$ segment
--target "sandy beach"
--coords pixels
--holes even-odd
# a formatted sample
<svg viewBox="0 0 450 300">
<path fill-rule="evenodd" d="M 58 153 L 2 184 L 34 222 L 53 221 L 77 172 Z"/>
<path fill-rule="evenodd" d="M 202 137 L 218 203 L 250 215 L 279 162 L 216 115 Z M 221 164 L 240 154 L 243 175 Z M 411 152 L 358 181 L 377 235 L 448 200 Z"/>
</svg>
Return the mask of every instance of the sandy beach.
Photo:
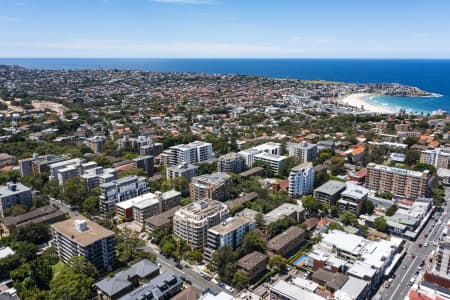
<svg viewBox="0 0 450 300">
<path fill-rule="evenodd" d="M 375 96 L 375 94 L 365 93 L 355 93 L 357 94 L 352 94 L 345 97 L 341 99 L 341 103 L 354 107 L 356 107 L 360 109 L 362 108 L 366 111 L 374 112 L 379 113 L 393 114 L 399 112 L 394 109 L 386 107 L 380 105 L 376 105 L 368 102 L 363 98 L 370 96 Z"/>
</svg>

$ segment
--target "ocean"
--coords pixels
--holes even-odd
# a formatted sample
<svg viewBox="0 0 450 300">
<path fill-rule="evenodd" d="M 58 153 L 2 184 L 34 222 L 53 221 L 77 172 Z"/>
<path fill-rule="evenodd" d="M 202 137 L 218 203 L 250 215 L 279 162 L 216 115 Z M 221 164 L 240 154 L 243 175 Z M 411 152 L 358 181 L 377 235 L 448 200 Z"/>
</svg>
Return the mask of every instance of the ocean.
<svg viewBox="0 0 450 300">
<path fill-rule="evenodd" d="M 428 113 L 440 109 L 450 112 L 450 59 L 435 59 L 431 60 L 417 59 L 118 59 L 101 59 L 93 58 L 89 59 L 57 58 L 0 58 L 0 64 L 17 65 L 29 68 L 48 69 L 95 69 L 99 68 L 108 69 L 139 70 L 161 72 L 188 72 L 256 75 L 277 78 L 290 78 L 310 80 L 322 80 L 346 82 L 363 83 L 394 82 L 418 87 L 424 90 L 442 95 L 442 97 L 419 98 L 413 97 L 390 97 L 382 96 L 374 97 L 369 100 L 374 103 L 398 109 L 402 108 L 410 111 Z"/>
</svg>

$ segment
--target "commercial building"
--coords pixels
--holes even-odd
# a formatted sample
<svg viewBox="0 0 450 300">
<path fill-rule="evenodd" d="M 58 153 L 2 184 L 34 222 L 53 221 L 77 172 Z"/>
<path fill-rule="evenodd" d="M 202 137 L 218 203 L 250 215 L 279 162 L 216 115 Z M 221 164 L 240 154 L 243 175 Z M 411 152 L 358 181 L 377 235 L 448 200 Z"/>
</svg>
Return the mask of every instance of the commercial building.
<svg viewBox="0 0 450 300">
<path fill-rule="evenodd" d="M 159 275 L 159 266 L 145 258 L 126 269 L 95 283 L 95 286 L 97 290 L 97 299 L 102 300 L 116 300 L 137 288 L 144 283 Z"/>
<path fill-rule="evenodd" d="M 284 156 L 281 156 L 264 152 L 263 152 L 254 156 L 254 162 L 258 162 L 262 164 L 266 167 L 270 168 L 270 169 L 274 174 L 278 173 L 284 160 L 288 157 Z"/>
<path fill-rule="evenodd" d="M 194 249 L 203 249 L 207 243 L 207 235 L 208 229 L 224 221 L 228 216 L 229 211 L 225 204 L 220 202 L 211 200 L 209 201 L 199 200 L 179 209 L 175 213 L 173 220 L 173 230 L 175 235 L 189 243 Z"/>
<path fill-rule="evenodd" d="M 176 165 L 184 162 L 193 164 L 197 163 L 211 159 L 213 154 L 212 149 L 212 144 L 200 141 L 195 141 L 188 144 L 182 144 L 171 147 L 163 152 L 167 157 L 167 162 L 169 166 Z"/>
<path fill-rule="evenodd" d="M 336 205 L 337 201 L 340 197 L 341 193 L 343 192 L 346 187 L 345 183 L 333 180 L 330 180 L 325 183 L 314 190 L 314 196 L 319 202 L 324 203 L 330 206 Z"/>
<path fill-rule="evenodd" d="M 82 256 L 95 265 L 99 270 L 111 270 L 115 262 L 115 239 L 114 232 L 105 228 L 81 215 L 51 225 L 53 236 L 51 243 L 55 250 L 60 261 L 66 263 L 74 256 Z"/>
<path fill-rule="evenodd" d="M 186 163 L 182 162 L 184 163 L 176 164 L 178 165 L 167 166 L 166 171 L 166 177 L 168 180 L 172 180 L 176 177 L 182 176 L 186 178 L 189 182 L 191 181 L 193 177 L 197 176 L 198 172 L 198 166 Z"/>
<path fill-rule="evenodd" d="M 450 289 L 450 236 L 444 236 L 442 240 L 439 243 L 435 252 L 434 251 L 433 263 L 427 267 L 424 276 L 424 280 L 428 282 L 439 286 L 448 290 Z"/>
<path fill-rule="evenodd" d="M 373 163 L 369 163 L 367 166 L 367 173 L 365 185 L 368 189 L 380 192 L 389 192 L 397 196 L 413 199 L 429 196 L 429 191 L 428 182 L 431 175 L 429 170 L 425 170 L 421 172 L 380 165 Z"/>
<path fill-rule="evenodd" d="M 245 234 L 256 227 L 255 221 L 247 218 L 239 217 L 232 218 L 228 218 L 223 222 L 208 229 L 207 236 L 207 244 L 204 249 L 204 261 L 210 261 L 213 253 L 217 250 L 225 246 L 230 248 L 235 249 L 241 245 L 244 239 Z"/>
<path fill-rule="evenodd" d="M 208 199 L 213 200 L 224 201 L 229 199 L 231 195 L 231 178 L 228 174 L 216 172 L 217 173 L 207 174 L 203 175 L 192 178 L 190 185 L 190 196 L 194 201 Z"/>
<path fill-rule="evenodd" d="M 441 147 L 439 148 L 432 149 L 428 150 L 425 150 L 421 151 L 420 160 L 421 163 L 424 163 L 432 165 L 438 168 L 448 169 L 449 168 L 450 158 L 450 148 L 446 147 Z"/>
<path fill-rule="evenodd" d="M 299 143 L 289 143 L 287 144 L 288 152 L 290 157 L 298 157 L 300 158 L 302 163 L 314 161 L 317 157 L 318 151 L 318 146 L 315 144 L 313 144 L 305 142 L 301 142 Z"/>
<path fill-rule="evenodd" d="M 286 257 L 291 254 L 303 243 L 305 236 L 305 230 L 297 226 L 292 226 L 267 242 L 268 249 L 271 253 L 280 255 Z"/>
<path fill-rule="evenodd" d="M 367 200 L 368 194 L 368 190 L 362 186 L 351 182 L 346 182 L 346 188 L 341 194 L 341 199 L 338 200 L 338 204 L 337 207 L 340 214 L 345 211 L 349 211 L 353 213 L 358 216 L 359 216 L 364 205 Z"/>
<path fill-rule="evenodd" d="M 15 205 L 20 204 L 29 207 L 33 206 L 32 199 L 32 194 L 31 189 L 24 185 L 18 182 L 17 183 L 9 182 L 4 186 L 0 186 L 0 216 L 3 217 L 5 216 L 5 210 Z"/>
<path fill-rule="evenodd" d="M 16 230 L 21 228 L 30 224 L 51 224 L 65 219 L 65 213 L 62 211 L 52 206 L 43 206 L 32 211 L 22 214 L 15 216 L 8 216 L 3 218 L 1 226 L 3 234 L 9 234 Z"/>
<path fill-rule="evenodd" d="M 104 214 L 108 213 L 113 211 L 116 203 L 124 201 L 145 193 L 149 192 L 149 187 L 147 182 L 144 177 L 133 176 L 130 176 L 119 179 L 100 185 L 101 193 L 99 201 L 100 203 L 100 211 Z"/>
<path fill-rule="evenodd" d="M 224 155 L 220 156 L 217 163 L 217 171 L 220 172 L 231 173 L 235 173 L 237 174 L 243 172 L 245 169 L 245 161 L 243 157 L 237 153 L 232 152 Z"/>
<path fill-rule="evenodd" d="M 248 254 L 241 258 L 237 262 L 237 270 L 243 271 L 247 273 L 250 281 L 254 280 L 264 273 L 267 267 L 268 257 L 260 252 L 255 251 Z"/>
<path fill-rule="evenodd" d="M 309 162 L 305 162 L 291 169 L 289 176 L 289 195 L 293 197 L 302 196 L 308 194 L 312 192 L 314 187 L 314 176 L 315 174 L 313 165 Z"/>
<path fill-rule="evenodd" d="M 283 280 L 279 280 L 273 284 L 270 288 L 270 300 L 302 300 L 306 299 L 311 300 L 325 300 L 326 298 L 320 296 L 308 290 Z"/>
</svg>

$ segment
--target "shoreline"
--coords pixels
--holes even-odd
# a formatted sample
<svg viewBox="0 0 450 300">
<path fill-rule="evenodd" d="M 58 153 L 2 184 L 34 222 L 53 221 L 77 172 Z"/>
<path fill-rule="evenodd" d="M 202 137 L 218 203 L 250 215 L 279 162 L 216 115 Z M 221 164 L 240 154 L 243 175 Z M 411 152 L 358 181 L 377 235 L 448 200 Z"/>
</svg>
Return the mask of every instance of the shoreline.
<svg viewBox="0 0 450 300">
<path fill-rule="evenodd" d="M 369 102 L 364 98 L 374 96 L 379 96 L 378 94 L 366 93 L 354 93 L 356 94 L 351 94 L 344 97 L 339 100 L 340 103 L 346 105 L 365 111 L 383 114 L 396 114 L 400 112 L 395 109 L 386 107 L 381 105 L 377 105 Z"/>
</svg>

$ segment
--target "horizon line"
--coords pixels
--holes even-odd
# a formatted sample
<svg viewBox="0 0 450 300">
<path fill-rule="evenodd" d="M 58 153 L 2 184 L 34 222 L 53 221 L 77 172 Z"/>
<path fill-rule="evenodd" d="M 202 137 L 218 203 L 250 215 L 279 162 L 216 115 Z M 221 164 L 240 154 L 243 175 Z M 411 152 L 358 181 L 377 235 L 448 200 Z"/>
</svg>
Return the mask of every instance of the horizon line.
<svg viewBox="0 0 450 300">
<path fill-rule="evenodd" d="M 244 60 L 290 60 L 294 59 L 301 60 L 318 60 L 322 59 L 329 60 L 450 60 L 450 57 L 410 57 L 412 58 L 404 57 L 0 57 L 0 59 L 149 59 L 172 60 L 181 59 L 204 60 L 227 59 Z"/>
</svg>

